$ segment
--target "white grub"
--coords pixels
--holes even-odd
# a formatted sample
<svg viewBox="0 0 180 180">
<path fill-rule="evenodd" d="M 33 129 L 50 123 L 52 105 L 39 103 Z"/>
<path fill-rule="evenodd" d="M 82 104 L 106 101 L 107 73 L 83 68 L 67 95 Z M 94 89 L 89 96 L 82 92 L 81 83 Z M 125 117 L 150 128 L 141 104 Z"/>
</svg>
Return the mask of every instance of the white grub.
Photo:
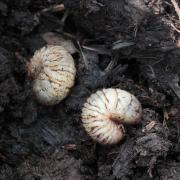
<svg viewBox="0 0 180 180">
<path fill-rule="evenodd" d="M 141 120 L 142 114 L 142 108 L 140 103 L 135 96 L 131 94 L 126 91 L 119 89 L 107 88 L 109 89 L 103 89 L 98 91 L 90 96 L 85 103 L 83 107 L 82 112 L 81 118 L 82 118 L 83 125 L 88 134 L 96 141 L 102 144 L 116 144 L 124 138 L 125 134 L 125 130 L 123 124 L 137 124 Z"/>
<path fill-rule="evenodd" d="M 37 50 L 31 60 L 28 64 L 28 71 L 30 76 L 33 77 L 33 90 L 35 95 L 40 103 L 46 105 L 54 105 L 58 103 L 64 99 L 68 94 L 75 81 L 76 70 L 74 60 L 67 50 L 61 46 L 53 46 L 49 45 L 49 46 L 44 47 L 39 50 Z"/>
</svg>

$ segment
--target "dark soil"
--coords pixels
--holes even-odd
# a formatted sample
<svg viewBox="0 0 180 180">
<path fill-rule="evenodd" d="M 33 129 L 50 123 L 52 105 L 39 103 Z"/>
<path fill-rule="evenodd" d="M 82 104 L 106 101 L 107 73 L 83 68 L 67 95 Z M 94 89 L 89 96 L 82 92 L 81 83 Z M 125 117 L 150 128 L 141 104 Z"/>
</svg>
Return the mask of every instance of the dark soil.
<svg viewBox="0 0 180 180">
<path fill-rule="evenodd" d="M 1 0 L 0 5 L 0 113 L 0 180 L 132 180 L 146 180 L 150 179 L 161 180 L 180 180 L 180 80 L 180 32 L 180 21 L 171 0 L 59 0 Z M 38 104 L 31 91 L 31 81 L 27 75 L 26 64 L 32 56 L 34 51 L 47 44 L 42 37 L 42 33 L 53 32 L 73 41 L 78 51 L 73 55 L 77 66 L 77 72 L 76 83 L 68 97 L 58 105 L 52 107 L 48 107 Z M 143 105 L 143 119 L 140 125 L 128 127 L 126 137 L 123 142 L 114 146 L 102 146 L 93 142 L 83 129 L 80 118 L 82 104 L 89 95 L 99 89 L 108 87 L 118 87 L 126 90 L 136 95 Z M 61 3 L 65 5 L 65 10 L 53 8 Z"/>
</svg>

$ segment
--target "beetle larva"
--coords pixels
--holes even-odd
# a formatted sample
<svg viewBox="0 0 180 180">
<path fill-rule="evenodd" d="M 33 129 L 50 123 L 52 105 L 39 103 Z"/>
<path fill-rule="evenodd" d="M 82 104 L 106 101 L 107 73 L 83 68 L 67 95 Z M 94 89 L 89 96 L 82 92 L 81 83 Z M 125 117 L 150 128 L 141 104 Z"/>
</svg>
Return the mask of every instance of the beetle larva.
<svg viewBox="0 0 180 180">
<path fill-rule="evenodd" d="M 90 96 L 85 103 L 83 107 L 82 112 L 81 118 L 82 118 L 83 125 L 88 134 L 96 141 L 102 144 L 113 144 L 117 143 L 122 140 L 125 135 L 125 130 L 123 124 L 134 124 L 138 123 L 141 119 L 142 113 L 142 108 L 140 103 L 135 96 L 123 90 L 119 89 L 107 88 L 109 89 L 103 89 L 98 91 Z"/>
<path fill-rule="evenodd" d="M 49 46 L 41 48 L 41 49 L 36 51 L 29 64 L 28 65 L 28 71 L 31 77 L 33 77 L 33 90 L 39 102 L 45 105 L 54 105 L 58 103 L 65 98 L 68 94 L 70 90 L 70 89 L 74 84 L 75 79 L 76 71 L 74 60 L 67 50 L 60 46 L 53 46 L 49 45 Z"/>
</svg>

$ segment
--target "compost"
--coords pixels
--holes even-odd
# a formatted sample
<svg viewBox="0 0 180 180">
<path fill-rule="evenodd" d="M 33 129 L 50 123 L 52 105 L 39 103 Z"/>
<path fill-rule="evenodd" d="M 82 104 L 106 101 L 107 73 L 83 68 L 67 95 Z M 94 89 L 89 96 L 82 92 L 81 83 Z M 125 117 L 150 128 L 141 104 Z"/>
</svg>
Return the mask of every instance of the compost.
<svg viewBox="0 0 180 180">
<path fill-rule="evenodd" d="M 113 180 L 146 180 L 150 179 L 159 180 L 179 180 L 180 176 L 180 55 L 180 5 L 178 0 L 63 0 L 1 0 L 0 5 L 0 130 L 0 180 Z M 82 126 L 81 115 L 82 105 L 91 94 L 101 89 L 110 87 L 123 89 L 135 95 L 141 103 L 143 108 L 143 117 L 140 124 L 127 127 L 125 139 L 118 144 L 111 146 L 98 144 L 89 137 Z M 27 72 L 27 65 L 36 50 L 48 44 L 63 45 L 69 49 L 75 61 L 77 71 L 75 84 L 71 89 L 70 94 L 61 102 L 54 106 L 47 106 L 39 104 L 32 91 L 32 81 Z"/>
</svg>

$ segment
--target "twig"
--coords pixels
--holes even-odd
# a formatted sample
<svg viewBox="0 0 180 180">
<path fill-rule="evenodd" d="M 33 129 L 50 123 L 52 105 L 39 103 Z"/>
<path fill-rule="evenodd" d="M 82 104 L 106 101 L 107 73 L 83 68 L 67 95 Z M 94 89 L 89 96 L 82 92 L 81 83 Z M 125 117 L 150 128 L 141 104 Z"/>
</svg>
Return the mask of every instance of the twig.
<svg viewBox="0 0 180 180">
<path fill-rule="evenodd" d="M 113 58 L 105 69 L 104 72 L 107 73 L 111 71 L 117 63 L 118 59 L 118 56 L 117 56 Z"/>
<path fill-rule="evenodd" d="M 117 50 L 128 47 L 134 45 L 134 43 L 132 42 L 123 42 L 120 40 L 117 41 L 112 44 L 112 50 Z"/>
<path fill-rule="evenodd" d="M 175 76 L 174 78 L 168 81 L 170 88 L 172 89 L 179 99 L 180 99 L 180 88 L 178 82 L 179 84 L 179 76 Z"/>
<path fill-rule="evenodd" d="M 176 28 L 174 24 L 172 23 L 170 24 L 173 29 L 174 27 L 174 31 L 175 29 L 179 34 L 180 32 L 180 30 Z"/>
<path fill-rule="evenodd" d="M 55 12 L 63 11 L 65 9 L 64 4 L 57 4 L 59 5 L 55 5 L 51 7 L 43 9 L 43 10 L 40 11 L 42 12 L 46 12 L 50 11 Z"/>
<path fill-rule="evenodd" d="M 110 56 L 111 55 L 111 51 L 108 49 L 104 47 L 102 46 L 104 45 L 100 46 L 102 45 L 95 47 L 97 46 L 92 47 L 94 46 L 87 46 L 83 45 L 82 48 L 85 49 L 95 52 L 99 54 L 105 55 L 109 55 Z"/>
<path fill-rule="evenodd" d="M 66 10 L 61 20 L 61 24 L 62 22 L 63 26 L 69 14 L 69 12 L 70 11 Z"/>
<path fill-rule="evenodd" d="M 179 18 L 180 21 L 180 9 L 178 3 L 177 4 L 176 0 L 171 0 L 171 2 L 173 5 L 177 14 Z"/>
<path fill-rule="evenodd" d="M 89 69 L 88 62 L 86 56 L 84 54 L 80 44 L 78 40 L 77 39 L 77 43 L 79 47 L 80 52 L 82 56 L 82 58 L 84 61 L 84 62 L 86 69 Z"/>
</svg>

